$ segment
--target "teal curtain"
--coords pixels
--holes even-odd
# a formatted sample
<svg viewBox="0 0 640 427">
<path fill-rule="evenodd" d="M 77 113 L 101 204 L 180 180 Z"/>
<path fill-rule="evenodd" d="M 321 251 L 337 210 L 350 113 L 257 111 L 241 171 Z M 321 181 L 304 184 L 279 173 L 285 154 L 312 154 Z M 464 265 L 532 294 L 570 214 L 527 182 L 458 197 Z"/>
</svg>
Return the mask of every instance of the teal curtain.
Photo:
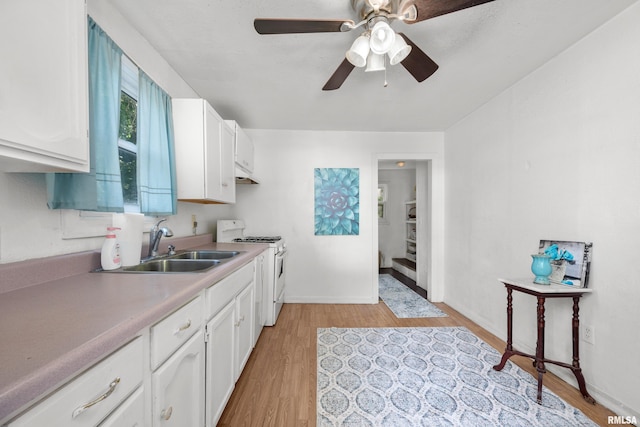
<svg viewBox="0 0 640 427">
<path fill-rule="evenodd" d="M 139 78 L 138 113 L 138 173 L 139 199 L 142 212 L 148 215 L 173 215 L 177 213 L 177 205 L 174 139 L 171 98 L 144 73 L 140 71 Z"/>
<path fill-rule="evenodd" d="M 90 168 L 89 174 L 75 173 L 65 173 L 47 174 L 46 180 L 47 184 L 48 206 L 52 209 L 72 209 L 107 212 L 123 212 L 124 208 L 120 172 L 118 146 L 120 99 L 121 59 L 122 51 L 89 16 L 88 27 L 89 84 Z"/>
</svg>

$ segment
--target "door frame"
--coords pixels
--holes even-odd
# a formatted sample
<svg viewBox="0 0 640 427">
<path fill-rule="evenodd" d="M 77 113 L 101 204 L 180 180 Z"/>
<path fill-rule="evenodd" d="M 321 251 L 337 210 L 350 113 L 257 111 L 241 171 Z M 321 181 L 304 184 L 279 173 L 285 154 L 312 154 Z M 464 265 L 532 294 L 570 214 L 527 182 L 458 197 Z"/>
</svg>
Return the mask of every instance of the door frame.
<svg viewBox="0 0 640 427">
<path fill-rule="evenodd" d="M 427 231 L 431 236 L 426 265 L 428 269 L 423 273 L 426 274 L 427 294 L 428 300 L 434 302 L 443 302 L 444 298 L 444 162 L 441 153 L 412 153 L 374 153 L 372 161 L 372 189 L 377 189 L 378 183 L 378 160 L 406 160 L 427 161 L 427 184 L 424 195 L 428 211 L 426 223 Z M 374 274 L 373 293 L 377 302 L 378 294 L 378 248 L 379 244 L 378 227 L 378 221 L 372 221 L 372 232 L 373 240 L 371 256 Z M 371 211 L 376 214 L 372 217 L 377 219 L 377 197 L 372 197 Z"/>
</svg>

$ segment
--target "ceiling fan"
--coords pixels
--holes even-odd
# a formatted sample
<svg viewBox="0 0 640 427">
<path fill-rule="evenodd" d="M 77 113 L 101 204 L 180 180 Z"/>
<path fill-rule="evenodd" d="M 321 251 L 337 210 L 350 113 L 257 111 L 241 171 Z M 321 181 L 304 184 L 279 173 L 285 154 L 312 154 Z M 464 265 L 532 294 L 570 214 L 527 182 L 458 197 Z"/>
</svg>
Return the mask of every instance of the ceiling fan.
<svg viewBox="0 0 640 427">
<path fill-rule="evenodd" d="M 346 32 L 363 27 L 364 31 L 353 43 L 351 47 L 346 53 L 345 58 L 324 86 L 322 90 L 334 90 L 340 87 L 355 67 L 366 67 L 364 71 L 377 71 L 386 69 L 386 56 L 390 65 L 401 64 L 420 83 L 429 77 L 438 69 L 438 65 L 418 47 L 404 33 L 397 33 L 391 29 L 390 24 L 396 20 L 411 24 L 486 3 L 495 0 L 349 0 L 359 19 L 357 23 L 352 20 L 326 19 L 287 19 L 259 18 L 254 20 L 254 26 L 257 32 L 264 35 L 301 33 Z"/>
</svg>

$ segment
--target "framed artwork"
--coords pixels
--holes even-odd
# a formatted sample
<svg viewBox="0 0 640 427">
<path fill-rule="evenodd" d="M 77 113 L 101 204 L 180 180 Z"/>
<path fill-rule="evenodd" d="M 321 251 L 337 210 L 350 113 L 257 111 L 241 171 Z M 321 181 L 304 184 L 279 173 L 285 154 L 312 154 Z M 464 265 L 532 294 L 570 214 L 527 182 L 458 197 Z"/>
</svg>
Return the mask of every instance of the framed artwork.
<svg viewBox="0 0 640 427">
<path fill-rule="evenodd" d="M 545 253 L 551 256 L 552 273 L 549 279 L 551 283 L 587 288 L 588 282 L 592 251 L 592 242 L 586 242 L 566 241 L 548 240 L 541 240 L 539 246 L 539 253 Z"/>
<path fill-rule="evenodd" d="M 359 168 L 315 168 L 314 172 L 315 228 L 315 235 L 359 235 Z"/>
</svg>

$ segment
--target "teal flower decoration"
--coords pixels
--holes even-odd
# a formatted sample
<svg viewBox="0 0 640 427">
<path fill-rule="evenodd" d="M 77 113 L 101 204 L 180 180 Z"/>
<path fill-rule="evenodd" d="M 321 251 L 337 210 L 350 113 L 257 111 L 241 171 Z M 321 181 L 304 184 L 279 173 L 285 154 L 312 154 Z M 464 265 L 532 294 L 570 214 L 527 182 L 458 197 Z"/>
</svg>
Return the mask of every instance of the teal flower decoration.
<svg viewBox="0 0 640 427">
<path fill-rule="evenodd" d="M 359 235 L 359 168 L 316 168 L 314 174 L 315 204 L 315 235 Z"/>
</svg>

